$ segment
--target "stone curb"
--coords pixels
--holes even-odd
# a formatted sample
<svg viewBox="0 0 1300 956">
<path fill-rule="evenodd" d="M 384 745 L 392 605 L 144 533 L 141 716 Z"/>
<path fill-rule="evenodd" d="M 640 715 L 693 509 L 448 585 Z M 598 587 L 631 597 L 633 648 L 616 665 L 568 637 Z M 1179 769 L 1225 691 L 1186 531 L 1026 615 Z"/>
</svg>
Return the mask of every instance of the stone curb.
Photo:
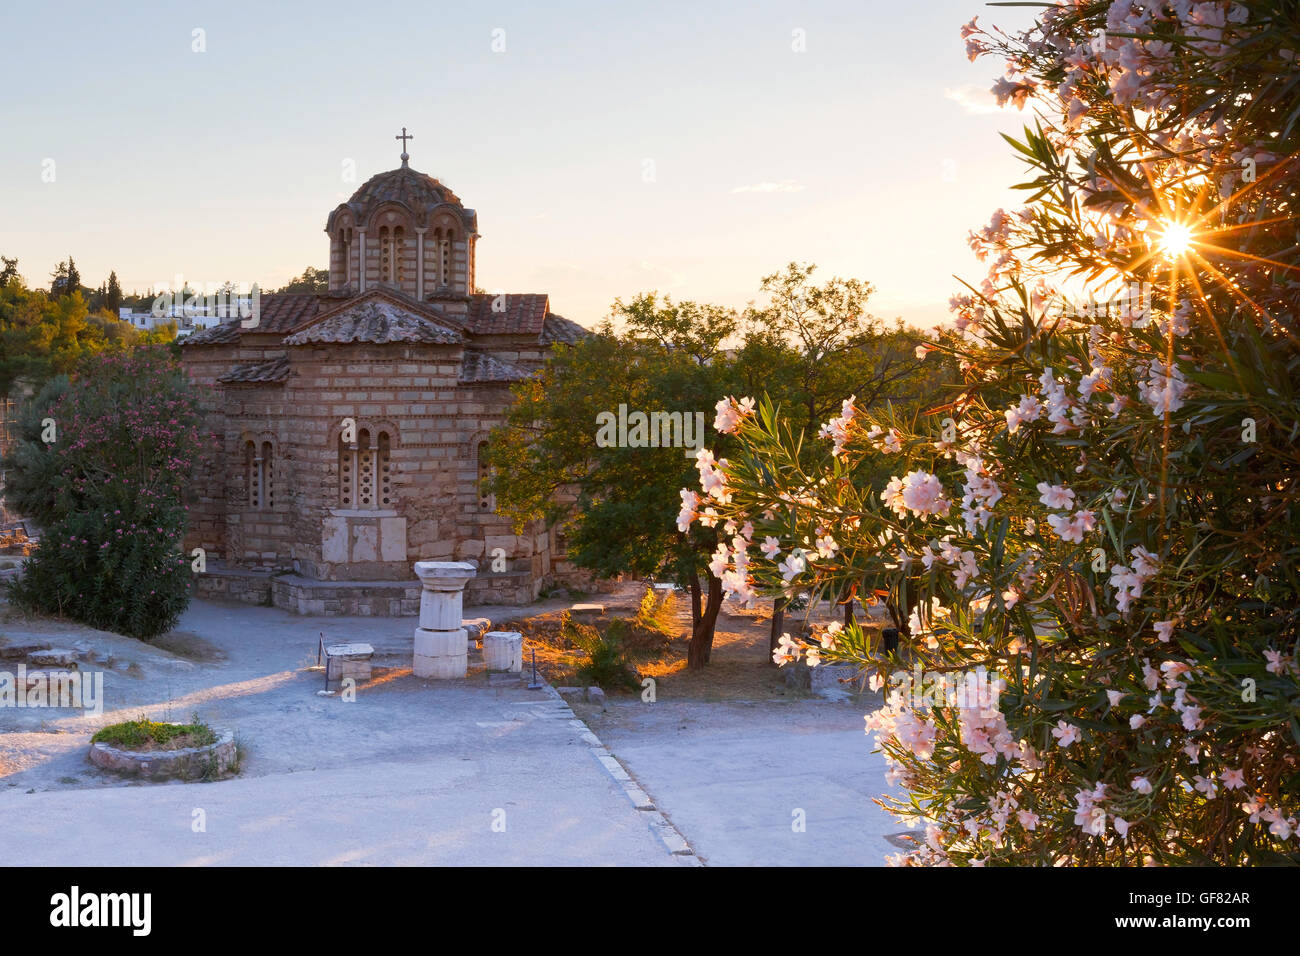
<svg viewBox="0 0 1300 956">
<path fill-rule="evenodd" d="M 649 828 L 660 840 L 669 854 L 682 866 L 704 866 L 702 862 L 679 831 L 657 808 L 650 797 L 584 722 L 576 716 L 567 702 L 552 685 L 546 683 L 543 688 L 549 697 L 561 704 L 569 719 L 570 726 L 581 731 L 581 738 L 593 757 L 620 786 L 634 809 L 644 817 Z"/>
<path fill-rule="evenodd" d="M 215 761 L 217 773 L 224 773 L 234 764 L 236 749 L 233 730 L 216 729 L 217 740 L 207 745 L 176 750 L 136 751 L 115 747 L 102 742 L 92 743 L 87 756 L 90 763 L 103 770 L 136 775 L 148 779 L 163 779 L 175 777 L 193 781 L 205 766 L 204 761 L 211 759 Z"/>
</svg>

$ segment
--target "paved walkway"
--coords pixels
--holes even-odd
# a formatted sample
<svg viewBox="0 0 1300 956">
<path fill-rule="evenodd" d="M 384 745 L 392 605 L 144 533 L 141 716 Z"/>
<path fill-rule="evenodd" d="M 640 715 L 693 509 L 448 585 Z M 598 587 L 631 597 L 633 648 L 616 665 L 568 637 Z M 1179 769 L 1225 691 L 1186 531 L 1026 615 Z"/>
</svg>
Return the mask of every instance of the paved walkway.
<svg viewBox="0 0 1300 956">
<path fill-rule="evenodd" d="M 906 846 L 887 838 L 910 832 L 871 800 L 888 791 L 883 758 L 870 752 L 874 742 L 864 734 L 863 715 L 880 704 L 878 695 L 868 693 L 856 701 L 817 700 L 701 703 L 659 699 L 653 704 L 621 699 L 611 701 L 607 715 L 590 714 L 580 706 L 575 707 L 708 865 L 877 866 Z"/>
<path fill-rule="evenodd" d="M 367 639 L 383 655 L 409 658 L 411 621 L 403 619 L 306 619 L 275 610 L 195 602 L 180 624 L 225 651 L 226 660 L 195 664 L 121 638 L 51 624 L 42 634 L 3 629 L 9 638 L 40 636 L 65 646 L 79 636 L 113 652 L 116 666 L 104 672 L 108 707 L 98 719 L 56 711 L 0 710 L 0 794 L 0 817 L 10 851 L 2 862 L 25 865 L 380 864 L 678 865 L 675 859 L 589 748 L 566 705 L 552 694 L 519 686 L 488 686 L 484 679 L 426 683 L 407 673 L 360 687 L 355 702 L 317 695 L 323 677 L 310 670 L 318 630 L 331 639 Z M 247 752 L 243 777 L 214 784 L 123 784 L 85 762 L 89 736 L 97 726 L 146 714 L 158 718 L 185 719 L 194 711 L 217 726 L 232 726 Z M 126 672 L 127 661 L 136 664 L 138 677 Z"/>
<path fill-rule="evenodd" d="M 481 674 L 463 681 L 425 682 L 409 674 L 413 619 L 303 618 L 275 609 L 195 601 L 177 631 L 195 636 L 184 657 L 115 635 L 49 622 L 5 624 L 0 633 L 14 641 L 40 637 L 60 647 L 93 648 L 102 660 L 81 667 L 104 672 L 106 707 L 98 717 L 74 711 L 0 709 L 0 818 L 9 847 L 2 862 L 25 865 L 390 864 L 679 865 L 653 825 L 659 814 L 638 809 L 591 749 L 591 736 L 554 692 L 488 684 Z M 704 862 L 716 865 L 880 865 L 903 829 L 870 801 L 886 789 L 883 764 L 863 732 L 862 715 L 878 704 L 878 694 L 856 699 L 712 703 L 614 698 L 608 711 L 573 705 Z M 101 725 L 131 718 L 186 719 L 193 713 L 236 732 L 246 754 L 240 778 L 212 784 L 130 784 L 87 763 L 89 736 Z M 323 675 L 312 670 L 320 631 L 332 641 L 365 640 L 376 647 L 376 664 L 398 668 L 359 688 L 355 702 L 318 695 Z M 466 609 L 504 620 L 521 609 Z"/>
</svg>

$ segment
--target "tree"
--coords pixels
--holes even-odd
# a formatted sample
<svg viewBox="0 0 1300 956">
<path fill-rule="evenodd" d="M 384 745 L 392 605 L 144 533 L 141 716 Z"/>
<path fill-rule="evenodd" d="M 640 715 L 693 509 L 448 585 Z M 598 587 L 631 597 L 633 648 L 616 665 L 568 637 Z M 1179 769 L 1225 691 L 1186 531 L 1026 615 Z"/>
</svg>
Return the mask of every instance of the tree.
<svg viewBox="0 0 1300 956">
<path fill-rule="evenodd" d="M 600 424 L 623 413 L 624 421 L 636 413 L 675 413 L 681 426 L 695 428 L 697 412 L 710 407 L 730 365 L 719 345 L 736 327 L 736 313 L 717 307 L 662 299 L 652 292 L 626 304 L 617 300 L 614 310 L 628 325 L 628 334 L 616 335 L 610 323 L 572 347 L 559 347 L 537 376 L 518 387 L 506 425 L 493 432 L 488 454 L 499 510 L 521 524 L 538 519 L 564 525 L 574 563 L 606 577 L 624 573 L 672 577 L 691 588 L 693 623 L 688 665 L 701 668 L 709 659 L 722 593 L 721 582 L 708 572 L 708 555 L 717 545 L 717 529 L 686 534 L 673 527 L 679 486 L 693 468 L 681 431 L 670 436 L 675 444 L 651 447 L 647 424 L 641 440 L 604 442 L 598 434 Z"/>
<path fill-rule="evenodd" d="M 323 270 L 308 266 L 301 275 L 292 279 L 284 286 L 278 289 L 272 290 L 272 293 L 323 293 L 328 291 L 329 285 L 329 273 L 327 269 Z"/>
<path fill-rule="evenodd" d="M 103 307 L 116 316 L 123 304 L 123 293 L 115 271 L 111 271 L 108 279 Z"/>
<path fill-rule="evenodd" d="M 12 282 L 22 282 L 21 277 L 17 271 L 18 259 L 0 256 L 0 261 L 3 265 L 3 269 L 0 272 L 0 286 L 4 286 Z"/>
<path fill-rule="evenodd" d="M 790 263 L 784 271 L 763 277 L 760 288 L 767 297 L 767 304 L 746 310 L 747 335 L 738 360 L 745 373 L 743 393 L 771 395 L 782 404 L 784 421 L 793 425 L 799 441 L 813 437 L 819 425 L 837 411 L 846 394 L 852 396 L 858 408 L 871 409 L 886 404 L 903 416 L 917 407 L 923 397 L 932 396 L 951 380 L 954 366 L 940 358 L 924 365 L 916 355 L 927 339 L 898 320 L 890 327 L 866 312 L 867 302 L 874 289 L 868 282 L 835 277 L 818 286 L 813 283 L 815 265 Z M 769 656 L 775 652 L 785 625 L 786 593 L 774 597 L 769 640 Z M 852 618 L 852 600 L 862 582 L 846 580 L 838 597 L 844 603 L 846 621 Z M 805 441 L 802 447 L 811 452 L 815 445 Z"/>
<path fill-rule="evenodd" d="M 692 591 L 692 636 L 687 665 L 698 668 L 708 663 L 725 584 L 716 557 L 741 527 L 710 520 L 711 502 L 681 495 L 681 485 L 711 471 L 727 452 L 726 438 L 702 448 L 703 436 L 690 436 L 695 458 L 659 439 L 653 419 L 643 423 L 642 442 L 636 434 L 635 416 L 669 412 L 685 416 L 681 424 L 708 423 L 746 383 L 764 382 L 792 405 L 820 407 L 826 382 L 863 382 L 897 374 L 892 360 L 882 360 L 878 345 L 903 332 L 880 335 L 861 310 L 867 287 L 833 278 L 825 289 L 855 288 L 859 294 L 847 302 L 823 296 L 818 305 L 837 325 L 823 330 L 813 361 L 825 367 L 810 373 L 805 345 L 784 334 L 793 328 L 811 328 L 812 320 L 795 317 L 774 335 L 770 324 L 786 314 L 773 304 L 767 323 L 752 309 L 743 317 L 732 309 L 647 293 L 613 304 L 621 332 L 608 322 L 597 334 L 569 348 L 558 349 L 536 378 L 515 389 L 516 401 L 505 426 L 494 432 L 489 447 L 498 507 L 520 524 L 533 520 L 564 524 L 573 561 L 603 576 L 630 574 L 671 577 Z M 600 423 L 618 417 L 626 423 L 626 441 L 601 442 Z M 791 266 L 803 283 L 813 268 Z M 691 528 L 683 515 L 705 519 Z"/>
<path fill-rule="evenodd" d="M 166 341 L 171 338 L 160 333 L 152 338 L 143 336 L 131 326 L 106 313 L 91 314 L 80 292 L 56 297 L 38 289 L 28 289 L 19 278 L 0 284 L 0 395 L 10 396 L 14 385 L 20 379 L 36 387 L 55 374 L 71 372 L 84 356 L 101 351 L 126 349 L 144 341 Z"/>
<path fill-rule="evenodd" d="M 957 318 L 932 346 L 957 358 L 962 386 L 909 420 L 845 402 L 811 462 L 772 402 L 736 407 L 720 423 L 738 447 L 709 483 L 722 494 L 717 519 L 753 522 L 753 540 L 769 537 L 780 552 L 749 555 L 750 540 L 732 543 L 723 574 L 730 587 L 771 590 L 773 579 L 832 592 L 846 576 L 877 579 L 910 614 L 909 656 L 883 653 L 858 626 L 826 628 L 811 642 L 783 636 L 778 658 L 856 662 L 890 693 L 869 724 L 906 797 L 878 801 L 905 820 L 925 824 L 925 840 L 897 862 L 913 864 L 1296 864 L 1300 788 L 1300 610 L 1298 465 L 1293 435 L 1300 412 L 1300 344 L 1294 326 L 1300 256 L 1293 220 L 1300 166 L 1300 89 L 1274 80 L 1289 74 L 1293 35 L 1271 3 L 1247 0 L 1216 19 L 1200 9 L 1092 3 L 1050 7 L 1024 35 L 964 29 L 972 53 L 989 52 L 1016 70 L 994 88 L 1000 99 L 1037 102 L 1038 122 L 1011 143 L 1031 169 L 1026 209 L 996 215 L 970 241 L 990 273 L 953 302 Z M 809 539 L 819 543 L 797 567 L 787 557 Z"/>
<path fill-rule="evenodd" d="M 51 287 L 51 295 L 57 298 L 71 295 L 80 291 L 80 274 L 71 255 L 67 260 L 59 264 L 52 276 Z"/>
</svg>

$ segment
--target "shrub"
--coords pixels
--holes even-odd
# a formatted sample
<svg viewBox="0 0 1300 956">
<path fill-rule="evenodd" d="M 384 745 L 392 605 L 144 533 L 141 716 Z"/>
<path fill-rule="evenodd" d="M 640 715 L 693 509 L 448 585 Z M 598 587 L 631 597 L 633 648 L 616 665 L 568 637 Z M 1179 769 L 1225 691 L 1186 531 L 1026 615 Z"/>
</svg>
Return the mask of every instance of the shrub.
<svg viewBox="0 0 1300 956">
<path fill-rule="evenodd" d="M 676 611 L 676 598 L 673 591 L 665 591 L 662 598 L 658 598 L 654 589 L 647 587 L 632 621 L 633 627 L 667 637 L 677 636 L 678 629 L 675 617 Z"/>
<path fill-rule="evenodd" d="M 635 690 L 639 685 L 637 673 L 629 662 L 625 648 L 627 624 L 619 620 L 611 621 L 603 632 L 594 627 L 575 622 L 566 611 L 561 620 L 561 636 L 583 652 L 586 658 L 576 668 L 578 678 L 586 684 L 599 686 L 608 689 L 619 687 Z"/>
<path fill-rule="evenodd" d="M 67 615 L 92 625 L 148 640 L 173 627 L 188 603 L 191 583 L 186 557 L 180 552 L 187 519 L 182 495 L 199 445 L 197 401 L 182 371 L 159 350 L 139 349 L 125 355 L 92 358 L 69 384 L 45 391 L 24 427 L 23 437 L 7 460 L 17 503 L 43 526 L 42 543 L 11 590 L 11 599 L 30 610 Z M 45 419 L 53 419 L 56 440 L 47 444 L 42 435 Z"/>
<path fill-rule="evenodd" d="M 170 750 L 204 746 L 216 742 L 216 733 L 195 714 L 189 724 L 181 724 L 153 721 L 144 717 L 107 726 L 96 732 L 91 738 L 93 743 L 102 743 L 129 750 L 153 749 Z"/>
<path fill-rule="evenodd" d="M 686 517 L 740 529 L 717 557 L 727 591 L 739 598 L 806 587 L 821 594 L 884 586 L 929 688 L 911 688 L 903 659 L 874 653 L 860 628 L 832 626 L 808 641 L 784 637 L 778 660 L 855 660 L 891 693 L 871 723 L 891 772 L 909 796 L 880 802 L 925 833 L 906 864 L 1296 864 L 1300 790 L 1300 596 L 1296 424 L 1300 417 L 1300 341 L 1294 333 L 1300 87 L 1272 80 L 1294 72 L 1294 38 L 1271 2 L 1171 5 L 1154 18 L 1148 5 L 1087 2 L 1050 7 L 1027 34 L 1011 37 L 965 28 L 973 53 L 991 51 L 1017 71 L 994 89 L 1005 100 L 1037 99 L 1039 123 L 1014 144 L 1032 170 L 1029 207 L 995 216 L 970 242 L 991 269 L 983 282 L 952 302 L 958 318 L 931 346 L 957 358 L 964 380 L 917 419 L 869 413 L 850 396 L 825 428 L 822 460 L 804 458 L 780 409 L 730 401 L 720 418 L 743 447 L 726 462 L 701 461 L 702 501 Z M 939 679 L 979 672 L 997 673 L 1002 693 L 977 700 L 931 694 Z"/>
</svg>

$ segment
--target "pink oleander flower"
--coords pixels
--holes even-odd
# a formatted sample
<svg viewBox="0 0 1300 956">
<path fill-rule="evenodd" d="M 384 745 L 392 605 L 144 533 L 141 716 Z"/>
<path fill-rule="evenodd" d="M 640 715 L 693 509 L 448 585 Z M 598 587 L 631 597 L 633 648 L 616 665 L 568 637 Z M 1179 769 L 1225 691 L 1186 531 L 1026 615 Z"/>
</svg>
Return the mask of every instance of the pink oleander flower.
<svg viewBox="0 0 1300 956">
<path fill-rule="evenodd" d="M 1226 769 L 1221 773 L 1220 778 L 1226 790 L 1243 789 L 1245 785 L 1244 772 L 1240 769 Z"/>
<path fill-rule="evenodd" d="M 798 661 L 803 651 L 802 645 L 796 641 L 787 633 L 783 633 L 779 639 L 777 647 L 773 654 L 773 661 L 781 666 Z"/>
<path fill-rule="evenodd" d="M 1051 731 L 1051 735 L 1057 739 L 1058 745 L 1061 749 L 1066 749 L 1074 743 L 1081 739 L 1081 735 L 1077 727 L 1061 719 Z"/>
<path fill-rule="evenodd" d="M 755 403 L 752 398 L 745 397 L 738 401 L 730 396 L 717 401 L 714 427 L 719 433 L 732 434 L 737 431 L 741 422 L 746 418 L 754 414 Z"/>
<path fill-rule="evenodd" d="M 1018 404 L 1004 411 L 1008 432 L 1012 434 L 1016 433 L 1022 424 L 1038 420 L 1042 414 L 1043 410 L 1042 403 L 1034 396 L 1022 396 Z"/>
<path fill-rule="evenodd" d="M 1075 499 L 1075 493 L 1064 485 L 1050 485 L 1046 482 L 1039 482 L 1036 487 L 1040 494 L 1039 501 L 1049 508 L 1068 509 L 1074 507 Z"/>
</svg>

